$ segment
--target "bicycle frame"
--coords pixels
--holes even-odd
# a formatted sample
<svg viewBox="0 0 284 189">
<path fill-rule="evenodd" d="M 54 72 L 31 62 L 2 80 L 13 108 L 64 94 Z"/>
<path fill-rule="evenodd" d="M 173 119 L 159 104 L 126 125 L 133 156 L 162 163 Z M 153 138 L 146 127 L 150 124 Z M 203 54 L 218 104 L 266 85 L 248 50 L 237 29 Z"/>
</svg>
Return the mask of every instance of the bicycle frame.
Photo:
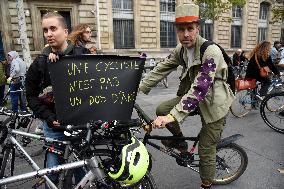
<svg viewBox="0 0 284 189">
<path fill-rule="evenodd" d="M 180 139 L 185 140 L 193 141 L 194 143 L 191 147 L 189 153 L 192 155 L 198 155 L 194 153 L 194 151 L 198 143 L 199 139 L 199 137 L 182 137 L 168 136 L 164 136 L 152 135 L 148 132 L 144 135 L 143 142 L 145 145 L 148 144 L 154 148 L 170 156 L 182 161 L 183 160 L 177 152 L 175 152 L 171 149 L 167 149 L 150 141 L 149 140 L 149 139 L 158 140 L 182 140 Z M 194 167 L 198 167 L 200 165 L 193 163 L 191 163 L 191 164 L 187 166 L 189 168 L 198 173 L 200 172 L 196 169 L 194 169 Z M 199 160 L 197 160 L 192 161 L 195 162 Z"/>
<path fill-rule="evenodd" d="M 51 189 L 59 189 L 46 175 L 50 173 L 58 173 L 64 170 L 72 169 L 87 166 L 91 169 L 77 185 L 74 189 L 80 189 L 86 186 L 91 184 L 91 181 L 97 176 L 105 185 L 104 176 L 105 178 L 104 172 L 100 169 L 99 165 L 99 161 L 98 161 L 96 156 L 92 157 L 91 159 L 83 160 L 71 163 L 63 164 L 55 167 L 49 168 L 40 169 L 40 168 L 31 157 L 19 143 L 13 135 L 18 135 L 35 139 L 39 140 L 43 140 L 49 143 L 55 143 L 62 144 L 66 145 L 64 156 L 64 160 L 68 158 L 69 147 L 71 143 L 70 141 L 61 141 L 50 138 L 37 135 L 16 130 L 12 129 L 9 129 L 8 134 L 8 138 L 9 142 L 15 146 L 15 147 L 28 163 L 35 171 L 14 176 L 8 177 L 9 178 L 0 179 L 0 185 L 7 184 L 27 179 L 34 178 L 43 177 L 48 185 Z M 62 180 L 64 175 L 62 174 L 60 177 L 60 181 Z"/>
</svg>

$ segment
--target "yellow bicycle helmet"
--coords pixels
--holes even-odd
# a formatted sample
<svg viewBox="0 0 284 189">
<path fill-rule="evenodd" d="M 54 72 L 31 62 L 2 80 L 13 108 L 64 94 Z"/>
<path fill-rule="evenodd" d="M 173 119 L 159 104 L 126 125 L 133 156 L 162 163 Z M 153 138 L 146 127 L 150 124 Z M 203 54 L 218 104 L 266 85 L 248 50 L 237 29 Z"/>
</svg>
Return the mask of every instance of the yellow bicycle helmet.
<svg viewBox="0 0 284 189">
<path fill-rule="evenodd" d="M 116 166 L 120 166 L 115 169 L 111 167 L 109 170 L 108 175 L 113 179 L 125 185 L 131 185 L 137 183 L 146 174 L 149 164 L 149 155 L 145 146 L 145 145 L 134 136 L 132 136 L 131 141 L 131 143 L 126 145 L 122 148 L 121 158 L 119 162 L 116 162 Z"/>
</svg>

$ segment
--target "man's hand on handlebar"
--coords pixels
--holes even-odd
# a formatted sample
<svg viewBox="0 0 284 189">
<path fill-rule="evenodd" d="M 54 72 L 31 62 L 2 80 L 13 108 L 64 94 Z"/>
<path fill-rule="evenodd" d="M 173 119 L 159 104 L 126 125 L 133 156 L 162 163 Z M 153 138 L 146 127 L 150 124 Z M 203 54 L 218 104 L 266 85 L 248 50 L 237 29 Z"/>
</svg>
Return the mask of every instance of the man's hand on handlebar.
<svg viewBox="0 0 284 189">
<path fill-rule="evenodd" d="M 166 116 L 159 116 L 154 120 L 152 124 L 153 126 L 153 128 L 157 128 L 161 129 L 165 127 L 167 124 L 175 121 L 174 117 L 169 114 Z"/>
</svg>

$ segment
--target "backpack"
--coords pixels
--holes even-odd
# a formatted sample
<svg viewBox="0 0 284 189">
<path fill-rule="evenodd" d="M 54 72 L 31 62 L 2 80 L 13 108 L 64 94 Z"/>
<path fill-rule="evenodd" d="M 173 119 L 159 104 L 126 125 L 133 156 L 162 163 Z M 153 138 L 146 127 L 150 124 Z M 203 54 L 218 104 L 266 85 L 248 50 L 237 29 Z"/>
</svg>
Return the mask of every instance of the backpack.
<svg viewBox="0 0 284 189">
<path fill-rule="evenodd" d="M 219 44 L 215 43 L 212 41 L 206 41 L 201 45 L 200 50 L 200 60 L 202 63 L 202 60 L 204 53 L 208 46 L 212 45 L 214 44 L 218 46 L 222 52 L 223 56 L 224 59 L 227 64 L 228 68 L 228 77 L 226 81 L 230 87 L 230 88 L 235 95 L 235 76 L 233 70 L 234 70 L 233 68 L 231 59 L 225 51 Z M 184 48 L 183 46 L 180 52 L 180 57 L 183 62 L 183 66 L 187 65 L 186 64 L 184 61 L 183 56 Z M 220 78 L 216 78 L 214 79 L 218 79 Z"/>
</svg>

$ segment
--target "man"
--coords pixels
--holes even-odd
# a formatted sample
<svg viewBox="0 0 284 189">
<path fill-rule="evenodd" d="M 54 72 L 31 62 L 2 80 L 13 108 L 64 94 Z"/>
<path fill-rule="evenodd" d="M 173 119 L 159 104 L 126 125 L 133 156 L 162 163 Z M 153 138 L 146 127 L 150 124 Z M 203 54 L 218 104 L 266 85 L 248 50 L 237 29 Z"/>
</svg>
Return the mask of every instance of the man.
<svg viewBox="0 0 284 189">
<path fill-rule="evenodd" d="M 10 93 L 12 108 L 13 113 L 18 112 L 18 103 L 20 100 L 21 111 L 27 111 L 25 99 L 23 93 L 16 91 L 20 90 L 21 86 L 23 85 L 26 73 L 26 66 L 25 62 L 21 59 L 16 51 L 10 51 L 8 54 L 8 60 L 10 63 L 10 76 L 7 80 L 9 84 L 10 82 Z"/>
<path fill-rule="evenodd" d="M 273 47 L 271 48 L 270 55 L 272 59 L 272 61 L 274 64 L 278 64 L 280 59 L 278 58 L 280 58 L 279 54 L 280 56 L 279 50 L 281 47 L 281 43 L 279 41 L 275 41 Z"/>
<path fill-rule="evenodd" d="M 61 126 L 56 117 L 54 99 L 49 97 L 52 95 L 52 90 L 50 77 L 48 67 L 48 62 L 56 62 L 60 56 L 67 55 L 75 55 L 88 54 L 89 52 L 88 50 L 82 47 L 75 47 L 71 42 L 67 40 L 68 31 L 65 19 L 59 14 L 55 12 L 49 12 L 43 16 L 42 21 L 42 25 L 44 36 L 49 45 L 43 49 L 42 54 L 37 57 L 31 65 L 27 73 L 26 80 L 26 95 L 29 106 L 35 115 L 40 118 L 44 120 L 43 129 L 45 137 L 55 138 L 56 139 L 63 140 L 64 136 L 63 132 L 57 132 L 52 129 L 54 127 Z M 56 153 L 48 152 L 46 158 L 46 167 L 51 167 L 55 166 L 59 164 L 60 157 Z M 58 175 L 49 175 L 51 180 L 56 183 L 58 182 Z M 38 97 L 43 90 L 47 94 Z M 62 150 L 55 145 L 56 150 Z"/>
<path fill-rule="evenodd" d="M 216 164 L 216 146 L 220 138 L 222 132 L 224 128 L 229 108 L 234 98 L 234 96 L 226 81 L 228 73 L 228 67 L 224 59 L 221 51 L 217 45 L 210 45 L 206 49 L 201 62 L 200 59 L 200 47 L 206 40 L 199 35 L 199 22 L 202 22 L 199 18 L 199 6 L 192 4 L 185 4 L 176 7 L 176 29 L 180 43 L 173 51 L 169 59 L 164 62 L 158 64 L 143 80 L 140 84 L 139 90 L 146 94 L 163 78 L 169 74 L 181 64 L 183 67 L 183 72 L 181 76 L 181 83 L 178 92 L 178 96 L 159 105 L 156 111 L 157 116 L 152 125 L 157 128 L 162 128 L 166 127 L 173 135 L 179 137 L 183 136 L 182 132 L 179 126 L 188 115 L 194 113 L 198 108 L 202 122 L 202 128 L 200 132 L 199 145 L 198 149 L 200 157 L 200 176 L 202 181 L 201 188 L 210 188 L 215 174 Z M 161 142 L 168 147 L 177 148 L 183 155 L 187 150 L 187 143 L 182 140 L 171 141 L 165 140 Z"/>
</svg>

